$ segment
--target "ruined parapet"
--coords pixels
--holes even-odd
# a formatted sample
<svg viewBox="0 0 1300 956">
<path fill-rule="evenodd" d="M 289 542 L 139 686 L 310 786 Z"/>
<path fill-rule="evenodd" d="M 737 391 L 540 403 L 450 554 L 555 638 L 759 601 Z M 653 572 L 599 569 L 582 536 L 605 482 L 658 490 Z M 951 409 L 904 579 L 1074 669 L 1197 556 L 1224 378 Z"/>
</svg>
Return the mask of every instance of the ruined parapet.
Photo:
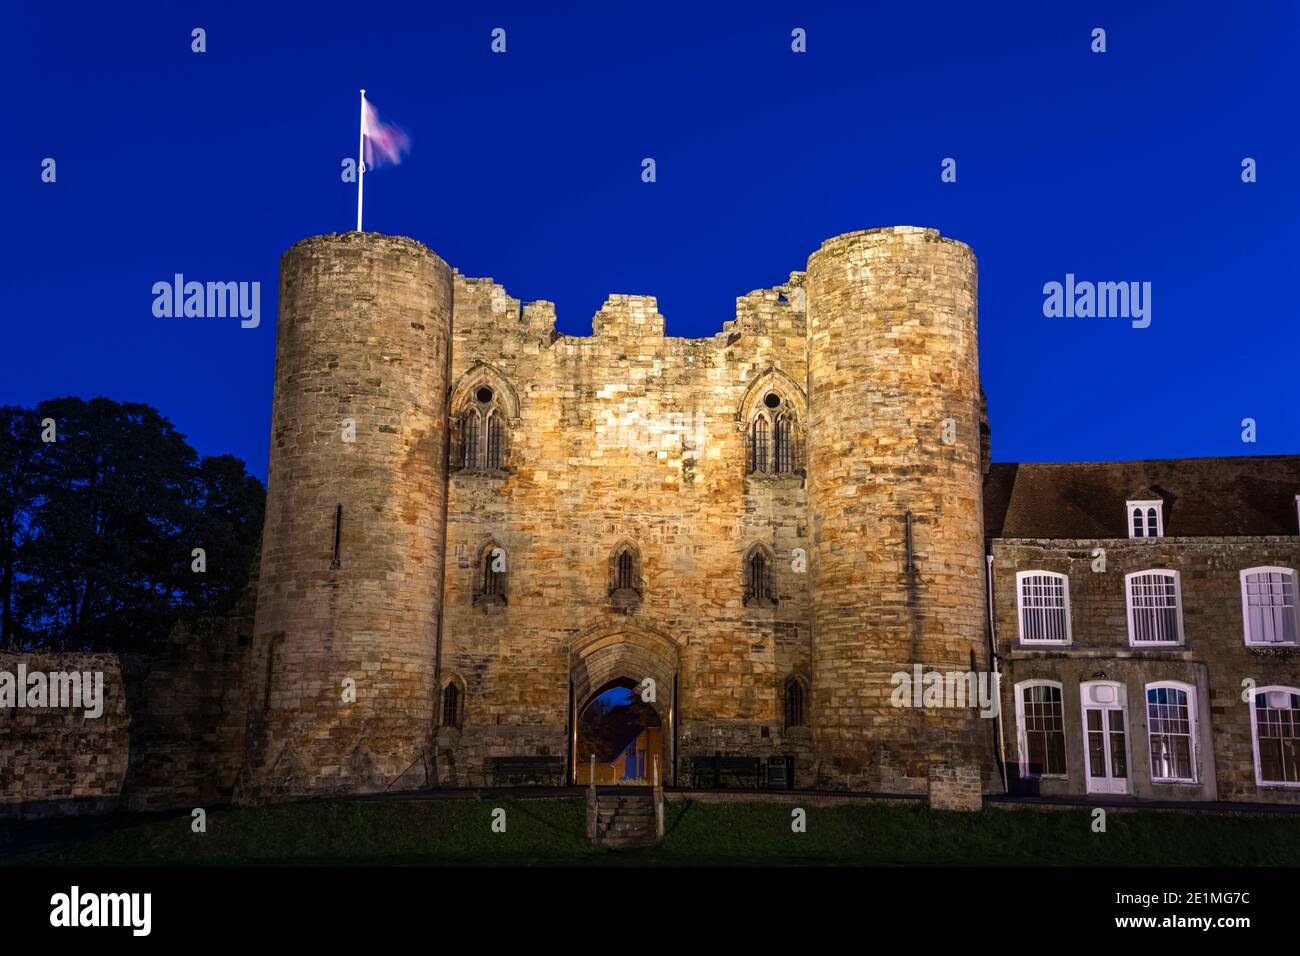
<svg viewBox="0 0 1300 956">
<path fill-rule="evenodd" d="M 611 294 L 593 318 L 593 335 L 608 337 L 663 337 L 665 332 L 665 320 L 658 310 L 656 296 Z"/>
</svg>

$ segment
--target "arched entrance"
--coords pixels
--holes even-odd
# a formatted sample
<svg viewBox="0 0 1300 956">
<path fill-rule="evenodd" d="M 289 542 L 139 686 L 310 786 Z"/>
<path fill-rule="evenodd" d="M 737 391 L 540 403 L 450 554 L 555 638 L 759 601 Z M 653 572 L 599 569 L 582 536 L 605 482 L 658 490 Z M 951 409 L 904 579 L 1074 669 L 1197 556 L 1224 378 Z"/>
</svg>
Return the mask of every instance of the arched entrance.
<svg viewBox="0 0 1300 956">
<path fill-rule="evenodd" d="M 569 645 L 571 684 L 570 737 L 570 766 L 573 784 L 591 783 L 591 754 L 597 754 L 597 784 L 653 784 L 656 762 L 661 783 L 670 787 L 675 784 L 675 707 L 679 652 L 677 644 L 662 633 L 641 626 L 612 628 L 595 627 L 576 637 Z"/>
<path fill-rule="evenodd" d="M 578 712 L 575 750 L 576 782 L 581 785 L 589 785 L 594 766 L 597 786 L 645 786 L 654 783 L 655 757 L 659 756 L 661 780 L 664 771 L 662 722 L 655 707 L 643 699 L 639 686 L 630 678 L 618 678 L 595 692 Z"/>
</svg>

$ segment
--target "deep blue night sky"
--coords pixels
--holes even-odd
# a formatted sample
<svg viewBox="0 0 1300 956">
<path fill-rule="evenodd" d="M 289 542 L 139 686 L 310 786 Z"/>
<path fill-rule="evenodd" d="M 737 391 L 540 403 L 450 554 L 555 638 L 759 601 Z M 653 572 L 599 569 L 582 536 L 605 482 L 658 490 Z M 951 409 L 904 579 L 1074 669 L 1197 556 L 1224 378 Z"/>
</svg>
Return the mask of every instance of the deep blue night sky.
<svg viewBox="0 0 1300 956">
<path fill-rule="evenodd" d="M 358 87 L 414 140 L 405 164 L 366 176 L 367 229 L 419 238 L 467 275 L 495 277 L 517 298 L 555 300 L 563 332 L 589 335 L 591 317 L 609 292 L 656 294 L 672 335 L 710 335 L 732 316 L 737 295 L 782 282 L 828 236 L 893 223 L 931 226 L 973 245 L 980 262 L 981 362 L 997 460 L 1076 460 L 1300 452 L 1295 281 L 1300 238 L 1300 141 L 1296 123 L 1300 5 L 1287 1 L 1211 7 L 1193 3 L 859 4 L 742 4 L 733 12 L 657 2 L 558 12 L 535 4 L 274 4 L 26 5 L 6 13 L 1 44 L 9 103 L 3 167 L 5 318 L 0 348 L 0 403 L 28 403 L 63 394 L 143 401 L 160 408 L 203 454 L 236 453 L 264 478 L 269 436 L 278 256 L 300 237 L 354 227 L 355 187 L 340 181 L 340 160 L 356 152 Z M 179 272 L 191 279 L 262 282 L 262 326 L 241 330 L 237 320 L 155 319 L 150 286 Z M 1042 285 L 1070 272 L 1084 280 L 1152 282 L 1152 326 L 1139 331 L 1124 320 L 1044 318 Z M 1090 53 L 1090 30 L 1107 28 L 1108 53 Z M 958 183 L 940 183 L 942 158 L 958 160 Z M 508 53 L 489 52 L 491 29 L 506 28 Z M 1242 418 L 1258 420 L 1258 444 L 1241 443 Z M 194 26 L 207 29 L 208 53 L 189 52 Z M 807 29 L 808 53 L 790 52 L 792 28 Z M 1241 160 L 1257 159 L 1259 182 L 1242 184 Z M 57 183 L 40 182 L 42 158 L 57 159 Z M 641 182 L 641 158 L 656 158 L 658 182 Z"/>
</svg>

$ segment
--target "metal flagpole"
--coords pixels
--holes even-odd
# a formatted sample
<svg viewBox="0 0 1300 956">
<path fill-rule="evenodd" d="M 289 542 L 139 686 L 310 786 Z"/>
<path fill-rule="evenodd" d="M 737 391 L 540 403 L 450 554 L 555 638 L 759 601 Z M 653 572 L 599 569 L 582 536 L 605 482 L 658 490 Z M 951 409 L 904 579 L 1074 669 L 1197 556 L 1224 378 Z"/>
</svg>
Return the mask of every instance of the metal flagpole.
<svg viewBox="0 0 1300 956">
<path fill-rule="evenodd" d="M 357 231 L 361 233 L 362 227 L 363 184 L 365 168 L 364 157 L 364 151 L 365 99 L 365 90 L 361 88 L 361 110 L 359 136 L 358 163 Z"/>
</svg>

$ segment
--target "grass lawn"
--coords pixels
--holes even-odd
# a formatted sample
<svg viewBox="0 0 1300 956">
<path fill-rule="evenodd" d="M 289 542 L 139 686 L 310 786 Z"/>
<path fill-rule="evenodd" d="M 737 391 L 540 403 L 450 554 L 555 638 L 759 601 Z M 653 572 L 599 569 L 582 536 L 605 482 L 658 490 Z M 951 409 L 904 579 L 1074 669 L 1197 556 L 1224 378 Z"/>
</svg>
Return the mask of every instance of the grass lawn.
<svg viewBox="0 0 1300 956">
<path fill-rule="evenodd" d="M 1108 814 L 1106 833 L 1092 833 L 1090 810 L 985 810 L 976 814 L 934 812 L 922 806 L 860 805 L 808 810 L 806 833 L 791 833 L 790 805 L 668 802 L 665 839 L 655 848 L 618 852 L 592 846 L 584 836 L 585 805 L 574 799 L 488 800 L 331 800 L 256 808 L 220 809 L 208 812 L 206 834 L 191 833 L 189 814 L 125 818 L 109 829 L 77 836 L 71 828 L 58 845 L 0 852 L 7 863 L 45 865 L 416 864 L 455 865 L 1036 865 L 1099 866 L 1294 865 L 1300 861 L 1300 817 L 1288 815 L 1233 815 L 1145 812 Z M 492 832 L 492 810 L 498 806 L 506 810 L 506 833 Z"/>
</svg>

